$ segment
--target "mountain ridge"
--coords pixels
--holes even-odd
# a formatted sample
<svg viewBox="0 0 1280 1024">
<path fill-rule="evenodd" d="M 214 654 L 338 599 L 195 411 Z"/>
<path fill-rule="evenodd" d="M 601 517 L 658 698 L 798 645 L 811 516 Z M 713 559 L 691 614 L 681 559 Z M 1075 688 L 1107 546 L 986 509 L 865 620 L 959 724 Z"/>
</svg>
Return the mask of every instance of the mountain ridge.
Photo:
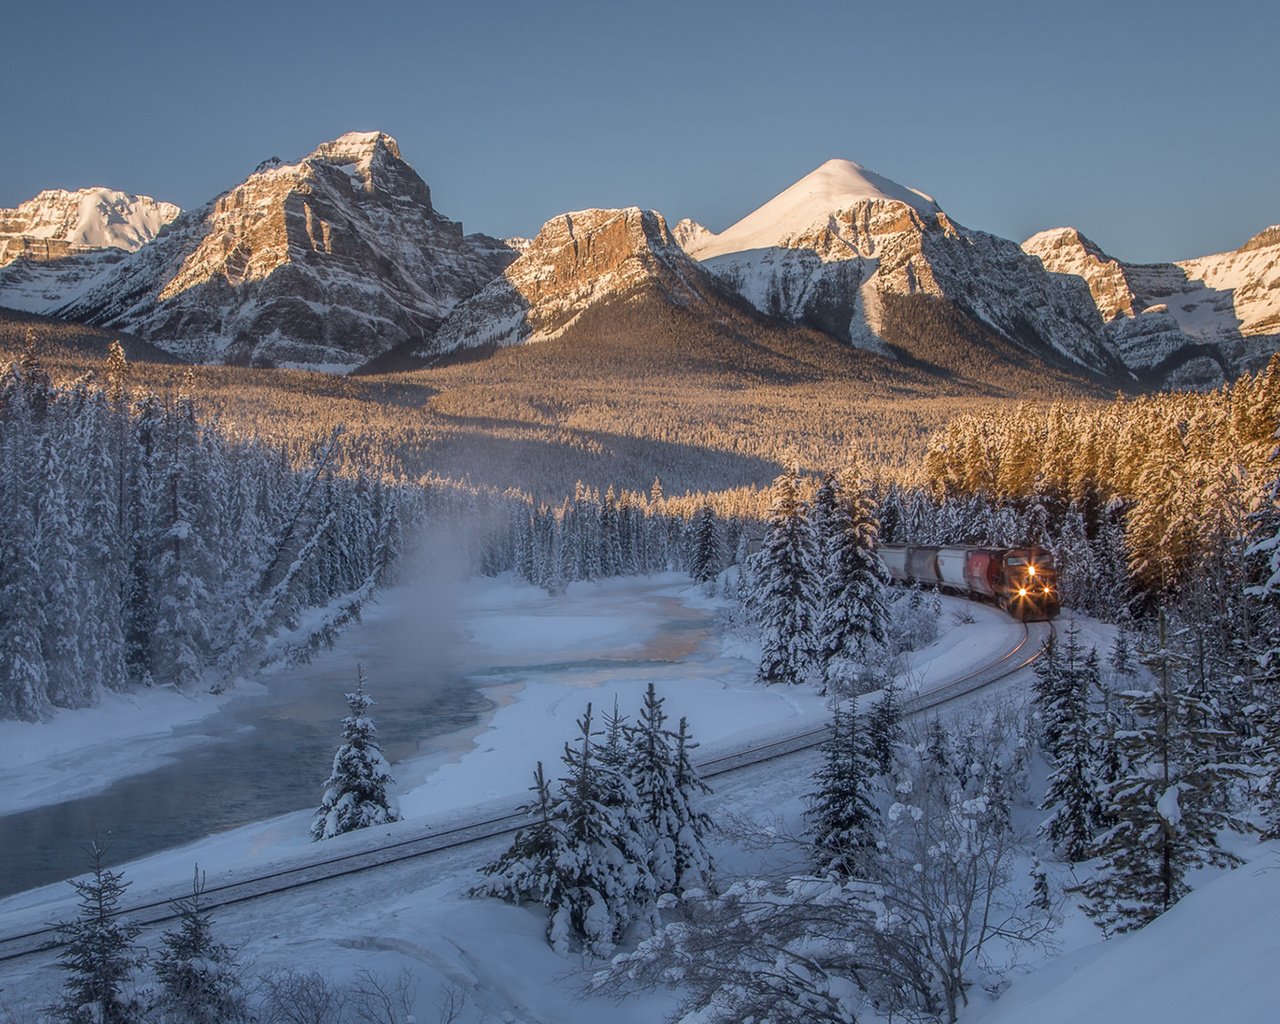
<svg viewBox="0 0 1280 1024">
<path fill-rule="evenodd" d="M 550 218 L 533 239 L 472 236 L 435 209 L 429 185 L 403 159 L 396 139 L 382 131 L 360 131 L 323 142 L 298 160 L 266 159 L 240 183 L 205 204 L 121 239 L 122 247 L 79 250 L 41 261 L 23 258 L 0 270 L 0 303 L 133 334 L 187 361 L 313 368 L 339 372 L 459 357 L 480 358 L 498 348 L 555 338 L 596 306 L 619 311 L 632 294 L 695 311 L 684 323 L 706 326 L 752 312 L 778 323 L 820 331 L 885 363 L 967 374 L 963 339 L 984 349 L 987 366 L 1057 367 L 1116 387 L 1183 382 L 1210 384 L 1257 363 L 1280 343 L 1280 225 L 1265 229 L 1232 253 L 1168 264 L 1122 264 L 1074 229 L 1054 229 L 1018 243 L 956 223 L 932 197 L 845 159 L 828 160 L 719 233 L 686 218 L 671 228 L 660 213 L 633 208 L 577 210 Z M 80 237 L 104 242 L 109 211 L 100 215 Z M 78 230 L 67 213 L 43 232 L 70 237 Z M 1246 316 L 1229 325 L 1238 298 L 1247 300 Z"/>
</svg>

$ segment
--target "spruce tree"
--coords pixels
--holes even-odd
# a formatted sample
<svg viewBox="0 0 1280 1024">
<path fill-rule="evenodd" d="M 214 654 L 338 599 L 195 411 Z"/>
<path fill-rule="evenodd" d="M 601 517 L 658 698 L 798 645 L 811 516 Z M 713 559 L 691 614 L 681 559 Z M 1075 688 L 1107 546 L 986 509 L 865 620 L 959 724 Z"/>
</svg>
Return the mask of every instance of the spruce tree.
<svg viewBox="0 0 1280 1024">
<path fill-rule="evenodd" d="M 822 487 L 832 496 L 822 502 L 824 513 L 823 553 L 816 649 L 827 693 L 846 694 L 852 690 L 857 666 L 880 654 L 887 644 L 889 624 L 888 573 L 875 550 L 878 542 L 877 507 L 853 468 L 836 477 L 829 476 Z"/>
<path fill-rule="evenodd" d="M 141 1024 L 143 1017 L 141 1006 L 129 991 L 135 970 L 143 963 L 142 953 L 133 944 L 140 927 L 119 918 L 121 900 L 130 883 L 124 882 L 122 873 L 105 868 L 106 845 L 95 841 L 88 846 L 93 865 L 90 879 L 70 881 L 79 899 L 80 912 L 75 920 L 58 924 L 66 946 L 59 956 L 59 966 L 68 974 L 61 999 L 49 1008 L 57 1019 L 72 1024 Z"/>
<path fill-rule="evenodd" d="M 698 801 L 711 791 L 697 771 L 691 760 L 691 752 L 699 746 L 692 741 L 686 717 L 681 716 L 676 733 L 674 798 L 673 803 L 680 826 L 675 835 L 675 849 L 674 862 L 677 893 L 695 888 L 707 890 L 714 890 L 714 864 L 706 844 L 712 825 L 709 815 L 697 808 Z"/>
<path fill-rule="evenodd" d="M 1097 655 L 1093 649 L 1082 660 L 1076 655 L 1077 637 L 1074 624 L 1068 630 L 1060 692 L 1047 714 L 1053 723 L 1057 747 L 1042 808 L 1053 812 L 1040 829 L 1068 862 L 1075 863 L 1092 857 L 1092 844 L 1099 827 L 1096 818 L 1097 786 L 1094 771 L 1093 729 L 1090 719 L 1090 696 L 1098 684 Z"/>
<path fill-rule="evenodd" d="M 1051 764 L 1056 762 L 1060 742 L 1058 725 L 1054 716 L 1054 711 L 1070 688 L 1063 662 L 1063 653 L 1060 648 L 1057 633 L 1051 634 L 1042 652 L 1032 666 L 1036 679 L 1033 685 L 1033 701 L 1040 727 L 1040 744 Z M 1073 645 L 1073 654 L 1077 652 Z"/>
<path fill-rule="evenodd" d="M 636 793 L 638 811 L 647 835 L 647 864 L 657 894 L 681 893 L 690 888 L 707 889 L 712 885 L 712 858 L 704 845 L 711 821 L 698 805 L 702 796 L 710 791 L 688 760 L 693 745 L 687 737 L 687 725 L 683 720 L 679 734 L 667 729 L 663 698 L 658 697 L 653 683 L 648 684 L 638 724 L 629 731 L 630 755 L 626 771 Z"/>
<path fill-rule="evenodd" d="M 798 493 L 798 466 L 778 477 L 773 484 L 773 502 L 757 569 L 760 591 L 756 603 L 760 619 L 762 651 L 758 679 L 765 684 L 794 684 L 802 682 L 813 658 L 815 618 L 815 588 L 811 568 L 815 563 L 814 541 Z"/>
<path fill-rule="evenodd" d="M 203 902 L 206 881 L 196 866 L 191 895 L 171 904 L 180 917 L 177 930 L 164 932 L 161 950 L 153 965 L 160 991 L 156 1007 L 166 1024 L 236 1024 L 249 1019 L 247 1000 L 239 974 L 239 967 L 233 950 L 213 938 L 211 915 Z"/>
<path fill-rule="evenodd" d="M 689 573 L 695 582 L 706 583 L 714 579 L 720 571 L 723 560 L 721 550 L 719 523 L 714 510 L 709 503 L 704 502 L 695 513 L 690 524 L 690 532 Z"/>
<path fill-rule="evenodd" d="M 839 877 L 866 877 L 874 859 L 878 841 L 878 816 L 870 788 L 877 768 L 866 751 L 866 737 L 853 707 L 842 711 L 840 702 L 832 702 L 831 734 L 822 747 L 822 763 L 814 775 L 815 789 L 806 796 L 806 817 L 814 849 L 815 867 L 819 873 Z"/>
<path fill-rule="evenodd" d="M 562 824 L 553 814 L 556 808 L 540 761 L 534 773 L 533 798 L 521 809 L 530 823 L 517 833 L 510 847 L 498 859 L 480 869 L 487 879 L 472 890 L 473 895 L 494 896 L 514 904 L 537 903 L 549 909 L 548 939 L 552 922 L 565 899 L 564 893 L 570 879 L 563 867 L 570 862 L 567 837 Z"/>
<path fill-rule="evenodd" d="M 895 682 L 891 680 L 884 688 L 880 699 L 872 705 L 867 726 L 867 746 L 877 774 L 888 775 L 892 773 L 902 729 L 902 713 Z"/>
<path fill-rule="evenodd" d="M 554 949 L 563 951 L 575 936 L 590 955 L 607 955 L 632 920 L 638 898 L 652 893 L 652 881 L 643 862 L 631 859 L 632 844 L 624 816 L 608 802 L 612 780 L 603 777 L 590 703 L 579 725 L 580 737 L 576 744 L 566 744 L 563 757 L 567 772 L 561 783 L 561 796 L 552 815 L 562 823 L 566 845 L 559 863 L 562 874 L 562 903 L 551 910 L 547 935 Z"/>
<path fill-rule="evenodd" d="M 350 713 L 343 721 L 343 741 L 335 755 L 330 776 L 326 782 L 322 803 L 315 816 L 311 831 L 313 839 L 320 840 L 357 829 L 400 821 L 397 802 L 388 792 L 394 781 L 376 739 L 376 727 L 367 712 L 375 703 L 365 692 L 365 675 L 362 667 L 357 668 L 357 690 L 346 695 Z"/>
<path fill-rule="evenodd" d="M 1129 624 L 1126 619 L 1122 619 L 1118 624 L 1113 642 L 1108 655 L 1108 665 L 1115 674 L 1126 676 L 1132 675 L 1134 669 L 1130 641 Z"/>
<path fill-rule="evenodd" d="M 1143 926 L 1178 902 L 1187 893 L 1186 872 L 1204 864 L 1234 865 L 1238 860 L 1217 845 L 1217 831 L 1229 823 L 1221 797 L 1227 771 L 1217 758 L 1223 732 L 1215 726 L 1213 709 L 1188 688 L 1186 658 L 1169 636 L 1162 611 L 1157 647 L 1143 659 L 1155 676 L 1155 689 L 1121 693 L 1136 725 L 1117 737 L 1125 769 L 1106 794 L 1113 825 L 1098 838 L 1095 853 L 1103 860 L 1097 875 L 1079 887 L 1088 914 L 1107 932 L 1124 932 Z"/>
</svg>

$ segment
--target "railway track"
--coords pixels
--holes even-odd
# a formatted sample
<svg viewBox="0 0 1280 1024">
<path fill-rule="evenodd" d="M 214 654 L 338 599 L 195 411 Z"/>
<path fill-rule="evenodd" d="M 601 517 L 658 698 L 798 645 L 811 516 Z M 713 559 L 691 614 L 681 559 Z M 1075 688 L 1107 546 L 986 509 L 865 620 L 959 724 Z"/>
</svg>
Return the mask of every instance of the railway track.
<svg viewBox="0 0 1280 1024">
<path fill-rule="evenodd" d="M 524 813 L 515 810 L 501 815 L 367 849 L 281 869 L 249 878 L 211 886 L 204 891 L 204 906 L 212 910 L 301 888 L 514 833 L 526 824 Z M 946 684 L 909 697 L 902 702 L 904 715 L 917 715 L 974 694 L 1030 665 L 1040 654 L 1053 631 L 1051 623 L 1024 624 L 1021 639 L 997 659 L 980 668 Z M 820 747 L 829 732 L 825 726 L 699 762 L 698 769 L 704 778 L 713 778 Z M 0 963 L 56 949 L 62 945 L 57 927 L 47 926 L 0 938 Z M 120 914 L 145 927 L 177 919 L 171 902 L 185 894 L 179 893 L 124 908 Z"/>
</svg>

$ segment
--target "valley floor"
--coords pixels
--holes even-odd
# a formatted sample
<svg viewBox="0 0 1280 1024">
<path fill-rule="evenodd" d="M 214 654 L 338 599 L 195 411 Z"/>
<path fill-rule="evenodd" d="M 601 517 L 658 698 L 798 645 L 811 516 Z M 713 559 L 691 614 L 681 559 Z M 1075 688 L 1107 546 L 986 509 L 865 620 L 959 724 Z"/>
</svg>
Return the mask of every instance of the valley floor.
<svg viewBox="0 0 1280 1024">
<path fill-rule="evenodd" d="M 633 713 L 645 684 L 654 681 L 673 715 L 687 715 L 705 756 L 815 724 L 825 717 L 824 699 L 808 688 L 764 689 L 753 684 L 755 649 L 724 620 L 725 602 L 673 576 L 574 585 L 557 597 L 506 579 L 469 581 L 456 595 L 457 631 L 494 711 L 432 753 L 395 763 L 406 823 L 313 844 L 307 838 L 309 808 L 230 831 L 125 866 L 132 901 L 153 893 L 180 892 L 197 860 L 212 884 L 279 865 L 362 848 L 403 830 L 447 826 L 520 801 L 536 759 L 559 769 L 559 753 L 587 702 Z M 543 940 L 541 914 L 466 895 L 480 865 L 500 853 L 508 840 L 494 840 L 224 909 L 215 914 L 218 937 L 237 948 L 254 975 L 283 965 L 345 980 L 366 969 L 391 980 L 406 971 L 416 986 L 415 1014 L 420 1024 L 436 1021 L 450 993 L 462 1007 L 457 1024 L 498 1021 L 550 1024 L 656 1024 L 675 1007 L 671 994 L 657 993 L 615 1004 L 580 994 L 588 965 L 552 954 Z M 1251 863 L 1222 877 L 1203 877 L 1196 893 L 1143 933 L 1105 943 L 1077 911 L 1069 911 L 1059 935 L 1063 955 L 1010 974 L 1013 984 L 996 1002 L 977 989 L 963 1019 L 984 1024 L 1088 1019 L 1099 1024 L 1145 1019 L 1189 1024 L 1266 1019 L 1262 1009 L 1280 1002 L 1280 977 L 1265 968 L 1280 955 L 1280 939 L 1270 925 L 1280 914 L 1280 851 L 1273 845 L 1243 849 Z M 923 688 L 950 679 L 1006 650 L 1019 628 L 995 610 L 947 599 L 941 638 L 914 656 L 910 676 Z M 807 753 L 717 779 L 712 811 L 797 829 L 816 754 Z M 18 1015 L 47 1001 L 62 980 L 50 959 L 34 958 L 0 966 L 0 1006 Z M 0 900 L 0 934 L 12 934 L 71 914 L 68 886 L 56 885 Z M 719 836 L 715 848 L 722 878 L 788 868 L 785 850 L 760 851 Z M 82 729 L 70 715 L 42 728 L 60 744 L 60 754 L 31 765 L 51 785 Z M 421 609 L 409 590 L 387 592 L 372 619 Z M 343 647 L 361 648 L 361 624 L 316 661 L 349 657 Z M 138 718 L 169 699 L 153 693 L 138 701 Z M 1108 628 L 1086 622 L 1084 637 L 1105 644 Z M 159 930 L 152 928 L 140 940 L 155 948 Z M 0 767 L 20 775 L 7 752 Z M 80 748 L 95 762 L 98 743 Z M 1010 686 L 1025 691 L 1027 672 Z"/>
</svg>

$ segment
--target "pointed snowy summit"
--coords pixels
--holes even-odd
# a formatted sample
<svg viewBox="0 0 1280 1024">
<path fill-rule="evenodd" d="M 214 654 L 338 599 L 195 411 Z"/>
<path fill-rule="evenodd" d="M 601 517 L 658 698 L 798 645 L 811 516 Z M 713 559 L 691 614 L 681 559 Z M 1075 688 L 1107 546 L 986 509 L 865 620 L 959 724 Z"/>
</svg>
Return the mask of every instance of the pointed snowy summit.
<svg viewBox="0 0 1280 1024">
<path fill-rule="evenodd" d="M 852 161 L 832 158 L 756 210 L 721 233 L 703 238 L 690 253 L 700 260 L 727 253 L 785 245 L 790 239 L 827 224 L 832 215 L 864 202 L 883 201 L 902 203 L 930 217 L 940 210 L 931 196 L 899 184 Z"/>
</svg>

